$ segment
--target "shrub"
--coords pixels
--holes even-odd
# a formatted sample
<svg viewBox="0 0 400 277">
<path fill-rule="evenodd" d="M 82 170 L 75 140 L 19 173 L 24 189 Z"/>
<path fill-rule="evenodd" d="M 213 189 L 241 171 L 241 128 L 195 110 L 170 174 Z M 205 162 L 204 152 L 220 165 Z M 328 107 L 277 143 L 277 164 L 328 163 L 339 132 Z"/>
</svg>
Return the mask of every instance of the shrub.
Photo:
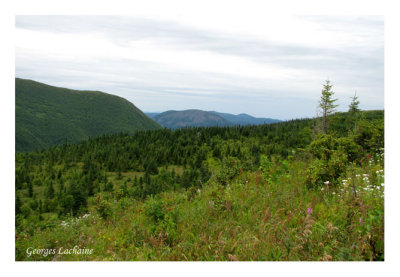
<svg viewBox="0 0 400 277">
<path fill-rule="evenodd" d="M 164 219 L 165 214 L 164 213 L 163 207 L 163 203 L 157 199 L 152 197 L 149 197 L 145 205 L 145 211 L 146 215 L 153 219 L 155 222 L 159 222 L 159 221 Z"/>
<path fill-rule="evenodd" d="M 107 219 L 111 214 L 112 213 L 112 209 L 111 205 L 107 200 L 103 199 L 102 195 L 101 194 L 97 194 L 94 201 L 95 205 L 95 209 L 98 213 L 103 219 Z"/>
<path fill-rule="evenodd" d="M 308 149 L 315 159 L 311 161 L 310 165 L 307 172 L 306 184 L 308 188 L 316 188 L 328 181 L 333 184 L 335 184 L 340 175 L 345 171 L 349 161 L 352 161 L 358 157 L 359 153 L 359 147 L 351 139 L 345 138 L 341 138 L 337 139 L 330 135 L 323 134 L 321 135 L 309 145 Z"/>
</svg>

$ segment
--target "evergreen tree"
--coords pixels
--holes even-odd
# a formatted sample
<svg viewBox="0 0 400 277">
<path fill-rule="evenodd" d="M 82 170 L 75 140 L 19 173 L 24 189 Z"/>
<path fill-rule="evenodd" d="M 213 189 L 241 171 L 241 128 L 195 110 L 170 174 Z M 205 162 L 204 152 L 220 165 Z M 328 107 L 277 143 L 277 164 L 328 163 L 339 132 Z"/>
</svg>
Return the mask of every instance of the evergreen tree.
<svg viewBox="0 0 400 277">
<path fill-rule="evenodd" d="M 319 103 L 319 107 L 322 111 L 322 129 L 323 133 L 326 133 L 328 125 L 328 121 L 327 117 L 335 112 L 335 108 L 339 105 L 335 105 L 334 102 L 338 100 L 337 99 L 333 99 L 334 92 L 332 90 L 332 85 L 331 85 L 329 80 L 326 80 L 326 82 L 323 86 L 322 94 Z"/>
<path fill-rule="evenodd" d="M 351 97 L 352 100 L 349 106 L 349 114 L 350 124 L 354 124 L 353 129 L 355 130 L 357 126 L 356 127 L 358 117 L 360 113 L 359 104 L 358 98 L 355 93 L 353 97 Z"/>
<path fill-rule="evenodd" d="M 358 98 L 355 93 L 353 97 L 351 97 L 352 100 L 349 106 L 349 113 L 351 114 L 355 114 L 359 112 L 360 111 L 359 107 L 359 103 Z"/>
</svg>

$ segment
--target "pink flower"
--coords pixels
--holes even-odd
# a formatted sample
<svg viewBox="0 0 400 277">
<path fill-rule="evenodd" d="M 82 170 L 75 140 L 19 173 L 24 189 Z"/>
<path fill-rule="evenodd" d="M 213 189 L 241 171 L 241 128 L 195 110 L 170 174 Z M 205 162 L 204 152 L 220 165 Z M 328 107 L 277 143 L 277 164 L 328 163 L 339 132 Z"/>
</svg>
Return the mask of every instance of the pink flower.
<svg viewBox="0 0 400 277">
<path fill-rule="evenodd" d="M 364 223 L 363 219 L 362 218 L 361 216 L 359 219 L 359 223 Z"/>
<path fill-rule="evenodd" d="M 310 214 L 314 211 L 313 210 L 312 208 L 307 208 L 307 213 Z"/>
</svg>

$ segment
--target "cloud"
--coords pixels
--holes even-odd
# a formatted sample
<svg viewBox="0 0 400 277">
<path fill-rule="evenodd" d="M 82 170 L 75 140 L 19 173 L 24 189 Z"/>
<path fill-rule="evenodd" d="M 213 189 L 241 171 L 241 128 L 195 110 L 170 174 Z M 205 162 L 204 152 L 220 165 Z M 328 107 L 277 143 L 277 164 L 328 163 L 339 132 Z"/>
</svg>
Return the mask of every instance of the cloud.
<svg viewBox="0 0 400 277">
<path fill-rule="evenodd" d="M 201 27 L 173 20 L 158 20 L 147 18 L 116 16 L 16 16 L 16 76 L 24 78 L 29 78 L 56 85 L 79 89 L 103 90 L 126 98 L 143 110 L 149 111 L 192 108 L 211 109 L 227 112 L 246 112 L 257 116 L 276 117 L 285 119 L 315 115 L 315 108 L 323 82 L 327 77 L 332 80 L 338 96 L 342 98 L 342 110 L 348 109 L 346 102 L 356 89 L 360 97 L 361 107 L 383 108 L 383 19 L 379 17 L 343 17 L 301 16 L 284 18 L 284 22 L 275 18 L 264 21 L 265 28 L 255 27 L 247 31 L 234 32 L 230 30 L 213 29 L 208 26 Z"/>
</svg>

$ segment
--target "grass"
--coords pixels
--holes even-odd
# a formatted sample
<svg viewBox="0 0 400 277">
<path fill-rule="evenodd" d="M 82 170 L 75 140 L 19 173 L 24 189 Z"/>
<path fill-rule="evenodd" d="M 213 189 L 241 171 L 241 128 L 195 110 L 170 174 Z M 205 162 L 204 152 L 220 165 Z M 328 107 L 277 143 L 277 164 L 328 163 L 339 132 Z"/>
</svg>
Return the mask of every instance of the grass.
<svg viewBox="0 0 400 277">
<path fill-rule="evenodd" d="M 307 189 L 305 185 L 307 162 L 300 160 L 291 160 L 283 171 L 280 162 L 275 162 L 267 174 L 262 168 L 257 172 L 242 172 L 226 185 L 221 185 L 214 176 L 201 188 L 164 192 L 142 201 L 131 198 L 122 198 L 117 200 L 112 192 L 100 194 L 101 199 L 105 201 L 110 212 L 108 216 L 102 217 L 98 210 L 98 202 L 94 199 L 89 200 L 89 212 L 87 217 L 69 218 L 63 222 L 57 221 L 52 228 L 37 231 L 32 235 L 21 233 L 16 236 L 16 260 L 95 260 L 228 261 L 270 261 L 321 261 L 384 260 L 384 224 L 384 192 L 383 161 L 376 159 L 361 165 L 351 165 L 341 178 L 346 181 L 335 187 L 329 185 L 313 190 Z M 27 257 L 26 248 L 47 249 L 72 248 L 76 245 L 82 248 L 94 249 L 92 255 L 33 255 Z M 121 174 L 126 178 L 136 176 L 135 171 Z M 116 177 L 115 172 L 109 179 Z"/>
</svg>

